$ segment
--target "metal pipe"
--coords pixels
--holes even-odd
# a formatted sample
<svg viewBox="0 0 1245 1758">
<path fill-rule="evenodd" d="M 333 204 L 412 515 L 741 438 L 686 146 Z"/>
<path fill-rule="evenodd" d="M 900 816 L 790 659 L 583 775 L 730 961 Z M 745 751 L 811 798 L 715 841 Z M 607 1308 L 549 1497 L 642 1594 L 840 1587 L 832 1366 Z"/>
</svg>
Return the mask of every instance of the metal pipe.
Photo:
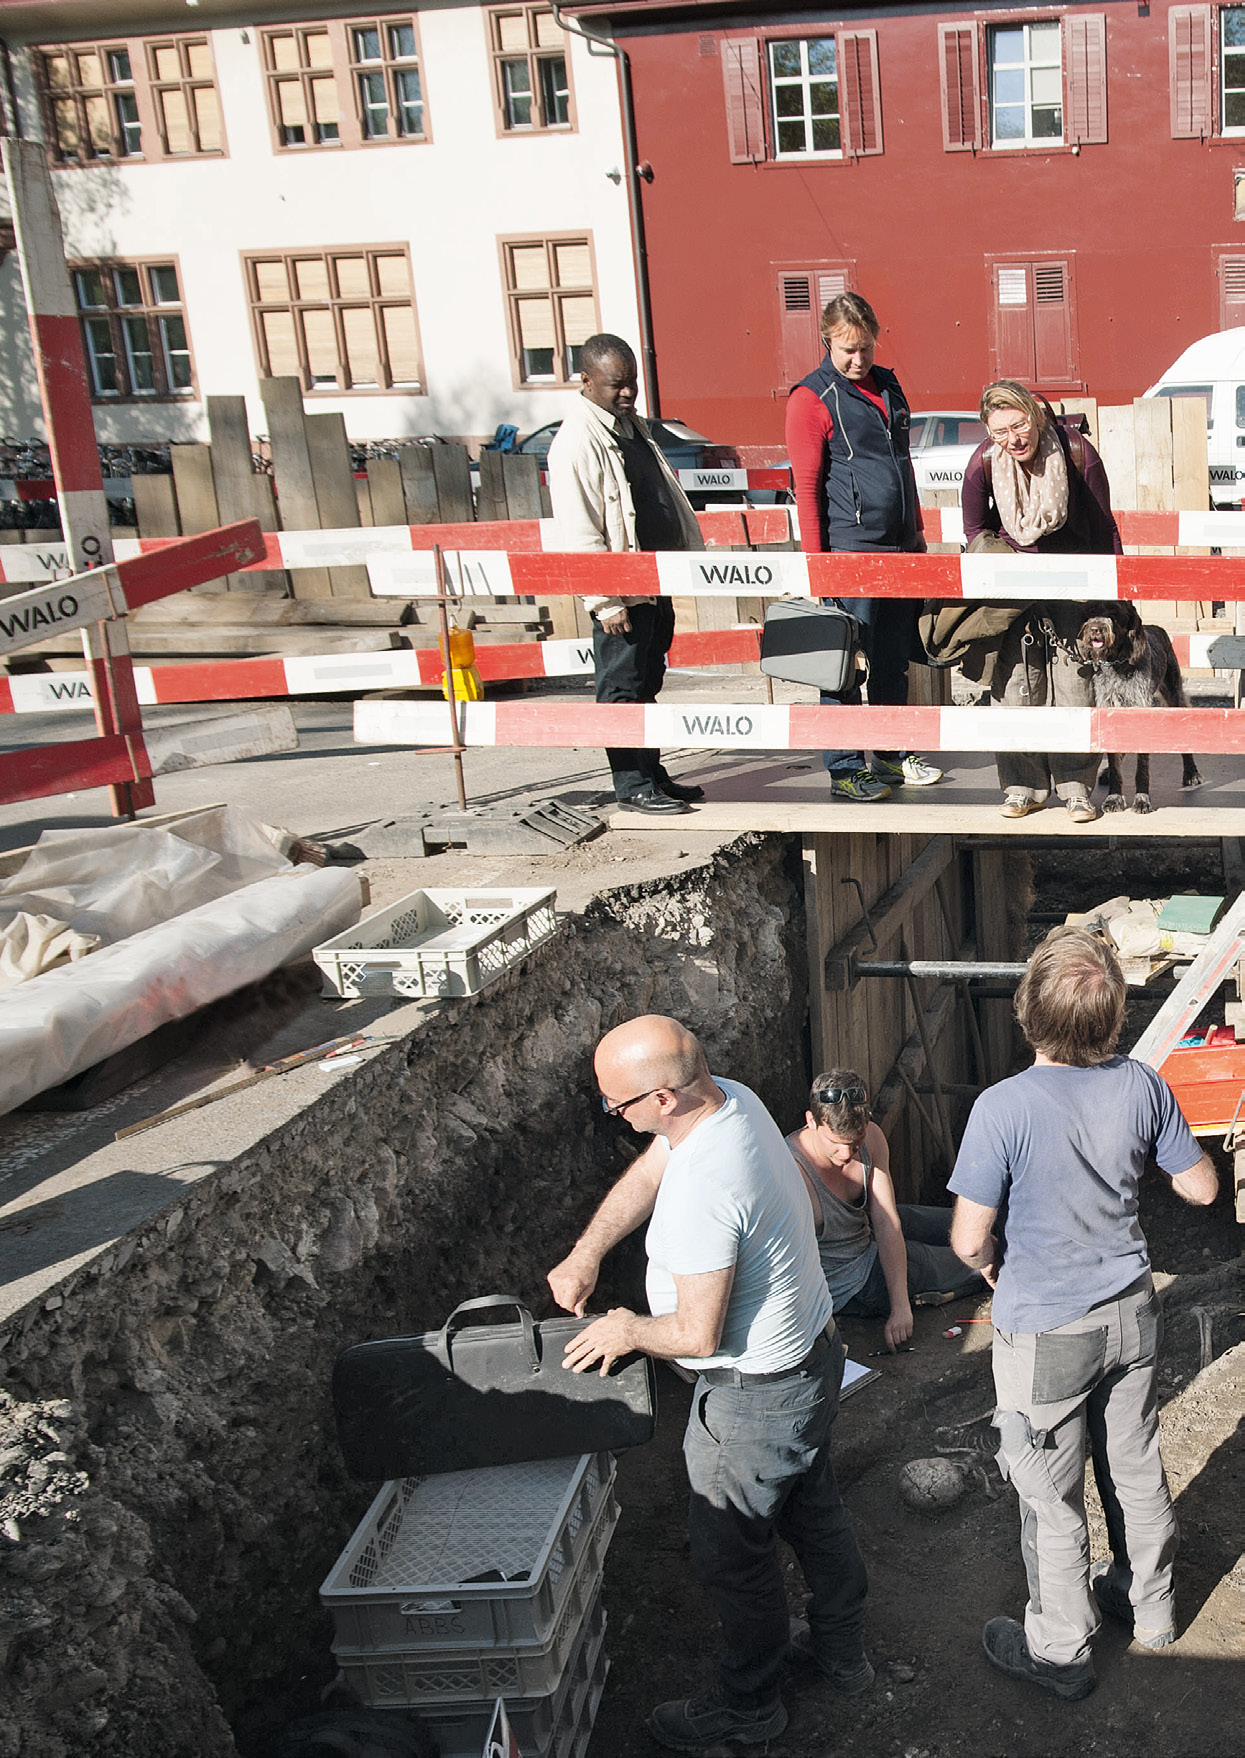
<svg viewBox="0 0 1245 1758">
<path fill-rule="evenodd" d="M 463 747 L 453 671 L 453 660 L 450 647 L 450 631 L 448 613 L 448 584 L 444 556 L 440 545 L 433 545 L 438 589 L 438 604 L 440 616 L 442 654 L 444 666 L 445 691 L 451 721 L 453 744 L 451 748 L 454 760 L 459 808 L 464 812 L 468 810 L 463 762 Z"/>
<path fill-rule="evenodd" d="M 933 1049 L 924 1017 L 924 1006 L 915 977 L 910 968 L 907 974 L 907 985 L 914 1011 L 928 1075 L 934 1090 L 935 1105 L 941 1128 L 941 1133 L 949 1167 L 954 1166 L 956 1154 L 949 1113 L 939 1074 L 934 1061 Z M 906 943 L 901 931 L 900 938 L 900 954 L 906 953 Z"/>
<path fill-rule="evenodd" d="M 640 351 L 645 381 L 647 409 L 650 417 L 660 417 L 661 410 L 652 322 L 645 225 L 641 195 L 630 64 L 628 54 L 612 40 L 587 30 L 582 24 L 565 18 L 555 0 L 551 10 L 556 23 L 564 30 L 581 38 L 614 58 L 618 68 L 621 114 L 632 239 L 635 262 L 638 319 L 640 332 Z"/>
<path fill-rule="evenodd" d="M 953 982 L 971 978 L 1021 979 L 1027 967 L 1024 963 L 1010 963 L 942 960 L 885 960 L 857 957 L 852 960 L 852 978 L 865 976 L 906 978 L 910 976 Z"/>
</svg>

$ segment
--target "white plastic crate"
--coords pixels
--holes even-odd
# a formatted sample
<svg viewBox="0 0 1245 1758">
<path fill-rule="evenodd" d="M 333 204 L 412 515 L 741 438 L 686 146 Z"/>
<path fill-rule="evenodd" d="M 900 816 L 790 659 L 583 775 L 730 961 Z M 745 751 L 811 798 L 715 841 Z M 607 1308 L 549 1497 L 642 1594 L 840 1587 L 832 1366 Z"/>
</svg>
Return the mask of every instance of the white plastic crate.
<svg viewBox="0 0 1245 1758">
<path fill-rule="evenodd" d="M 598 1596 L 581 1627 L 579 1640 L 557 1691 L 551 1695 L 505 1700 L 507 1717 L 523 1758 L 582 1758 L 588 1743 L 609 1668 L 604 1649 L 606 1614 Z M 441 1758 L 480 1758 L 496 1704 L 494 1699 L 470 1705 L 418 1710 L 415 1718 L 430 1731 Z"/>
<path fill-rule="evenodd" d="M 325 977 L 324 992 L 349 997 L 399 996 L 410 999 L 436 999 L 477 993 L 556 930 L 555 890 L 531 888 L 511 890 L 419 890 L 313 949 L 313 956 Z"/>
<path fill-rule="evenodd" d="M 612 1495 L 606 1493 L 574 1571 L 550 1638 L 543 1642 L 442 1648 L 356 1649 L 336 1640 L 332 1648 L 344 1679 L 361 1701 L 375 1708 L 404 1706 L 421 1707 L 551 1695 L 557 1691 L 574 1653 L 586 1617 L 600 1592 L 605 1556 L 620 1514 Z"/>
<path fill-rule="evenodd" d="M 553 1635 L 580 1562 L 606 1510 L 612 1532 L 614 1459 L 610 1453 L 389 1481 L 382 1488 L 320 1589 L 321 1601 L 334 1617 L 336 1644 L 352 1652 L 466 1649 L 548 1643 Z"/>
</svg>

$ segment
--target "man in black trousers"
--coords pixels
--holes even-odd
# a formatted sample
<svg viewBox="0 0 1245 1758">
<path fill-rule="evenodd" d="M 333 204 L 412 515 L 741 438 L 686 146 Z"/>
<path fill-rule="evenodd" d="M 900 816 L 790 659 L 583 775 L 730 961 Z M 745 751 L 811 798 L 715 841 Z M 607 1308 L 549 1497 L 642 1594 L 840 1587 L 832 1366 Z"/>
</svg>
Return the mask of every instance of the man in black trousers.
<svg viewBox="0 0 1245 1758">
<path fill-rule="evenodd" d="M 574 401 L 549 450 L 548 478 L 559 549 L 583 552 L 683 550 L 704 548 L 695 514 L 641 417 L 634 412 L 638 389 L 635 353 L 617 335 L 599 334 L 586 339 L 581 351 L 582 396 Z M 667 597 L 601 596 L 585 598 L 592 621 L 597 702 L 650 703 L 657 699 L 674 630 L 673 606 Z M 653 815 L 683 814 L 704 790 L 672 781 L 663 767 L 658 749 L 607 749 L 616 798 L 623 809 Z"/>
</svg>

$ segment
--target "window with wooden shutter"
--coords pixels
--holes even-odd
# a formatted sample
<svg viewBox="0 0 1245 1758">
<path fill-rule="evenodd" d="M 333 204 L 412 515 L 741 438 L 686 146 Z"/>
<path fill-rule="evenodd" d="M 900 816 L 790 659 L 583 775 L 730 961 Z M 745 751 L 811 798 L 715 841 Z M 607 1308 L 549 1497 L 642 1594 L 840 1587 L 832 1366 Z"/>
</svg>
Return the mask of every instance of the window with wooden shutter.
<svg viewBox="0 0 1245 1758">
<path fill-rule="evenodd" d="M 1206 138 L 1212 134 L 1214 109 L 1212 8 L 1208 5 L 1171 7 L 1168 16 L 1170 92 L 1170 127 L 1172 138 Z"/>
<path fill-rule="evenodd" d="M 1065 388 L 1078 382 L 1070 259 L 1041 258 L 1028 261 L 996 261 L 991 264 L 992 292 L 993 376 L 1014 378 L 1036 387 Z"/>
<path fill-rule="evenodd" d="M 261 374 L 268 376 L 298 375 L 305 391 L 332 392 L 423 389 L 417 324 L 413 307 L 409 260 L 404 247 L 393 244 L 262 257 L 243 256 Z"/>
<path fill-rule="evenodd" d="M 730 158 L 732 163 L 756 163 L 764 160 L 766 153 L 760 46 L 756 37 L 722 39 L 721 56 Z"/>
<path fill-rule="evenodd" d="M 1105 143 L 1107 138 L 1106 31 L 1105 15 L 1071 15 L 1064 20 L 1065 46 L 1065 139 L 1071 144 Z"/>
<path fill-rule="evenodd" d="M 961 25 L 939 25 L 939 59 L 944 151 L 978 150 L 982 145 L 982 125 L 978 26 L 972 22 Z"/>
<path fill-rule="evenodd" d="M 1245 255 L 1224 253 L 1219 256 L 1217 267 L 1220 297 L 1220 329 L 1226 329 L 1245 325 Z"/>
<path fill-rule="evenodd" d="M 876 30 L 838 33 L 838 61 L 845 151 L 852 156 L 882 154 L 883 144 Z"/>
<path fill-rule="evenodd" d="M 599 329 L 592 248 L 589 236 L 501 240 L 502 265 L 507 299 L 515 386 L 574 383 L 580 371 L 580 352 L 583 342 Z"/>
<path fill-rule="evenodd" d="M 821 313 L 831 299 L 848 290 L 852 284 L 854 264 L 841 263 L 792 268 L 777 267 L 776 279 L 779 345 L 777 390 L 784 393 L 801 380 L 819 364 L 824 351 L 820 333 Z"/>
</svg>

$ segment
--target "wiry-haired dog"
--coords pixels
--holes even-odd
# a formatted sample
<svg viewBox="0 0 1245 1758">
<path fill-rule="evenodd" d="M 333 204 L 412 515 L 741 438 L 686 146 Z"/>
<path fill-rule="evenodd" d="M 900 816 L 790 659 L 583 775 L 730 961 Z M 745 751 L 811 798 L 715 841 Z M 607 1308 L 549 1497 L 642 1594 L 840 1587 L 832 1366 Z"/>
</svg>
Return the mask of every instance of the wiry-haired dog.
<svg viewBox="0 0 1245 1758">
<path fill-rule="evenodd" d="M 1159 627 L 1144 624 L 1134 604 L 1122 600 L 1105 606 L 1083 624 L 1078 637 L 1078 650 L 1094 667 L 1094 702 L 1098 707 L 1188 707 L 1179 665 L 1168 633 Z M 1107 795 L 1104 812 L 1125 811 L 1121 755 L 1111 753 L 1107 758 Z M 1146 813 L 1153 810 L 1149 795 L 1149 754 L 1136 755 L 1133 811 Z M 1202 780 L 1193 757 L 1183 755 L 1182 788 L 1200 787 Z"/>
</svg>

